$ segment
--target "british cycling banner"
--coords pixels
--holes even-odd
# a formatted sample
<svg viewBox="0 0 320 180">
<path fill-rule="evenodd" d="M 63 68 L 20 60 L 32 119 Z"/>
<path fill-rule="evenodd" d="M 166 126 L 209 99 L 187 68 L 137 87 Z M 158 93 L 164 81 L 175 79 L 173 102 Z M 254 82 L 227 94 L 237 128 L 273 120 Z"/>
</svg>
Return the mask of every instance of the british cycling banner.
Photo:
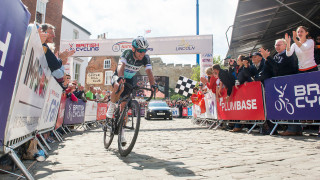
<svg viewBox="0 0 320 180">
<path fill-rule="evenodd" d="M 320 88 L 319 90 L 320 82 L 320 72 L 310 72 L 308 73 L 298 74 L 289 76 L 272 78 L 265 81 L 266 106 L 267 112 L 267 119 L 274 120 L 320 120 Z"/>
<path fill-rule="evenodd" d="M 20 0 L 9 0 L 3 1 L 0 1 L 0 88 L 0 93 L 2 96 L 0 102 L 0 140 L 4 143 L 4 139 L 7 122 L 10 109 L 10 104 L 14 95 L 14 88 L 16 84 L 16 79 L 19 67 L 21 55 L 24 43 L 26 32 L 30 17 L 30 14 L 26 8 Z"/>
<path fill-rule="evenodd" d="M 259 81 L 257 82 L 252 82 L 241 85 L 237 88 L 233 87 L 233 91 L 228 102 L 226 102 L 226 94 L 222 97 L 218 98 L 217 101 L 218 119 L 223 120 L 265 120 L 262 91 L 261 82 Z"/>
<path fill-rule="evenodd" d="M 78 102 L 72 102 L 71 99 L 68 98 L 66 101 L 64 118 L 63 125 L 67 125 L 80 124 L 84 123 L 85 112 L 86 104 L 86 103 L 79 99 Z"/>
</svg>

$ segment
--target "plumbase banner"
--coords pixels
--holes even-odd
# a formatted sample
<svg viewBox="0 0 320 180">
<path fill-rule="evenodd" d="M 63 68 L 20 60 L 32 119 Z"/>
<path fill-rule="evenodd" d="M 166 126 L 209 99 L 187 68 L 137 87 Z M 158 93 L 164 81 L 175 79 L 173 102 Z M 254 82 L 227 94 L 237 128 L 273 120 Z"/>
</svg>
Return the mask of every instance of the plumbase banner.
<svg viewBox="0 0 320 180">
<path fill-rule="evenodd" d="M 267 119 L 274 120 L 319 120 L 320 116 L 320 72 L 311 72 L 307 73 L 299 74 L 289 76 L 272 78 L 265 81 L 266 108 L 267 110 Z"/>
<path fill-rule="evenodd" d="M 152 55 L 179 54 L 200 54 L 211 53 L 212 55 L 213 49 L 213 39 L 212 35 L 198 35 L 196 36 L 183 36 L 161 37 L 152 37 L 148 38 L 149 45 L 147 54 Z M 86 57 L 95 56 L 119 56 L 124 50 L 133 48 L 132 47 L 131 43 L 133 39 L 115 39 L 93 40 L 61 40 L 60 49 L 62 51 L 66 49 L 77 51 L 73 56 L 82 56 Z"/>
<path fill-rule="evenodd" d="M 7 128 L 7 134 L 6 139 L 7 141 L 15 139 L 29 134 L 36 130 L 44 105 L 45 101 L 45 96 L 48 89 L 48 84 L 51 73 L 48 67 L 46 59 L 43 50 L 38 32 L 35 26 L 30 26 L 27 28 L 33 28 L 27 45 L 25 57 L 21 59 L 22 67 L 19 79 L 17 93 L 14 101 L 12 113 L 9 120 Z"/>
<path fill-rule="evenodd" d="M 0 1 L 0 93 L 2 96 L 0 102 L 0 139 L 3 143 L 10 108 L 10 104 L 12 100 L 14 88 L 19 67 L 20 62 L 21 54 L 23 47 L 26 32 L 30 17 L 30 14 L 20 0 L 9 0 L 3 1 Z"/>
</svg>

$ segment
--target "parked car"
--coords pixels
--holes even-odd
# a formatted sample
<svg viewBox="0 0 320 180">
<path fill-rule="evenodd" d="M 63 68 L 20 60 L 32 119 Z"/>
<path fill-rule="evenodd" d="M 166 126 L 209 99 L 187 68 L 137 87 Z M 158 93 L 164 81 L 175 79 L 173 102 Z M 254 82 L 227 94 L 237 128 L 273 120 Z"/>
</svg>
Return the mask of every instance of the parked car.
<svg viewBox="0 0 320 180">
<path fill-rule="evenodd" d="M 146 120 L 150 120 L 152 118 L 160 118 L 172 120 L 172 113 L 171 109 L 167 104 L 166 102 L 162 101 L 151 101 L 148 105 L 148 106 L 145 112 L 145 118 Z"/>
</svg>

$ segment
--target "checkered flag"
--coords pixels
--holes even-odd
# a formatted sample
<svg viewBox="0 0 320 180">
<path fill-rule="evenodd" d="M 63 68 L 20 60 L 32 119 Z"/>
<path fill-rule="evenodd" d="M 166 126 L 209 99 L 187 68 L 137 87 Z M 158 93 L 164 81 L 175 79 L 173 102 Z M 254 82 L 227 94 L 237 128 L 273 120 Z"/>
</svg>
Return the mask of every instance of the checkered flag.
<svg viewBox="0 0 320 180">
<path fill-rule="evenodd" d="M 197 82 L 197 81 L 192 80 L 188 78 L 181 76 L 180 76 L 175 89 L 175 92 L 184 96 L 189 97 L 193 94 L 193 89 L 195 86 Z"/>
</svg>

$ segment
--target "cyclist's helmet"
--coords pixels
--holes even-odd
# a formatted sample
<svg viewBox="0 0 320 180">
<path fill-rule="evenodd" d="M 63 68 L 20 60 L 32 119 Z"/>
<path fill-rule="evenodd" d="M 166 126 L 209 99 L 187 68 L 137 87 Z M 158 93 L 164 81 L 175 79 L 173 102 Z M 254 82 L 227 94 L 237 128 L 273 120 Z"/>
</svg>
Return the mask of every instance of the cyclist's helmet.
<svg viewBox="0 0 320 180">
<path fill-rule="evenodd" d="M 142 36 L 138 36 L 137 38 L 132 41 L 132 46 L 137 49 L 147 49 L 149 45 L 147 40 Z"/>
</svg>

